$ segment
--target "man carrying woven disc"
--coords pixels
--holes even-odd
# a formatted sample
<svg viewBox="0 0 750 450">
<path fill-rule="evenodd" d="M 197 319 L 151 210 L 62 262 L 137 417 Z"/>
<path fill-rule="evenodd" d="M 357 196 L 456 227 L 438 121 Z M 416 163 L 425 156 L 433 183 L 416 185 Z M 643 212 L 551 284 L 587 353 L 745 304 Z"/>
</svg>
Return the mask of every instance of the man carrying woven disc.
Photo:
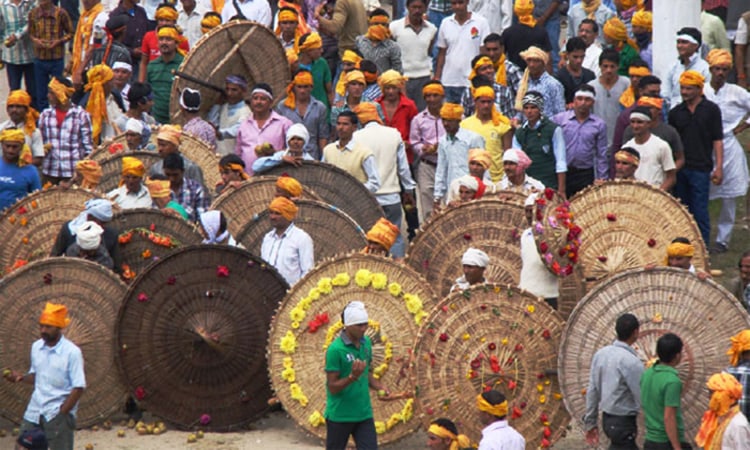
<svg viewBox="0 0 750 450">
<path fill-rule="evenodd" d="M 464 291 L 472 286 L 488 282 L 483 275 L 489 263 L 489 256 L 484 251 L 474 248 L 469 248 L 462 257 L 463 276 L 457 279 L 451 289 L 451 292 L 458 290 Z"/>
<path fill-rule="evenodd" d="M 298 208 L 292 201 L 284 197 L 277 197 L 269 204 L 269 220 L 273 228 L 264 236 L 261 247 L 261 258 L 274 267 L 291 287 L 314 266 L 314 248 L 312 239 L 307 233 L 294 224 L 294 220 L 297 216 Z"/>
</svg>

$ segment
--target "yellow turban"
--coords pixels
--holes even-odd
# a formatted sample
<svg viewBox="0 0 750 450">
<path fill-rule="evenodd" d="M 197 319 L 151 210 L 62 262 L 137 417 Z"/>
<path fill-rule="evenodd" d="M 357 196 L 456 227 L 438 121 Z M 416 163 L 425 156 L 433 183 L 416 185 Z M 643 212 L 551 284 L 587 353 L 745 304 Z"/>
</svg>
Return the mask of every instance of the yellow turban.
<svg viewBox="0 0 750 450">
<path fill-rule="evenodd" d="M 428 433 L 430 433 L 442 439 L 451 439 L 451 444 L 448 450 L 458 450 L 471 447 L 471 442 L 468 436 L 462 434 L 456 435 L 449 430 L 433 422 L 428 429 Z"/>
<path fill-rule="evenodd" d="M 637 168 L 640 164 L 640 159 L 635 155 L 629 152 L 620 150 L 615 153 L 614 157 L 615 161 L 618 161 L 632 164 Z"/>
<path fill-rule="evenodd" d="M 730 364 L 733 366 L 737 366 L 740 360 L 740 358 L 743 352 L 750 351 L 750 329 L 745 329 L 734 336 L 730 338 L 731 343 L 731 347 L 726 354 L 730 356 Z"/>
<path fill-rule="evenodd" d="M 488 86 L 482 86 L 474 90 L 473 94 L 473 98 L 476 99 L 482 97 L 488 97 L 493 100 L 492 109 L 492 123 L 496 126 L 502 123 L 509 125 L 510 123 L 509 119 L 499 112 L 496 107 L 494 103 L 495 96 L 495 92 L 493 88 Z"/>
<path fill-rule="evenodd" d="M 520 56 L 525 60 L 530 59 L 538 59 L 543 61 L 546 65 L 549 61 L 549 57 L 548 53 L 541 49 L 535 46 L 530 46 L 527 50 L 520 52 Z"/>
<path fill-rule="evenodd" d="M 201 21 L 201 29 L 203 34 L 218 26 L 222 23 L 220 15 L 216 14 L 206 14 Z"/>
<path fill-rule="evenodd" d="M 285 100 L 284 105 L 293 110 L 296 108 L 296 97 L 294 91 L 294 86 L 313 86 L 314 82 L 312 74 L 308 71 L 299 71 L 295 76 L 291 82 L 287 86 L 286 91 L 287 95 Z"/>
<path fill-rule="evenodd" d="M 162 6 L 157 9 L 155 15 L 155 20 L 168 20 L 173 22 L 177 21 L 179 15 L 177 11 L 174 7 L 170 6 Z"/>
<path fill-rule="evenodd" d="M 291 68 L 298 60 L 298 52 L 299 51 L 294 48 L 288 48 L 285 53 L 287 60 Z"/>
<path fill-rule="evenodd" d="M 351 50 L 345 50 L 345 51 L 342 56 L 342 62 L 346 62 L 358 65 L 363 58 L 353 51 Z"/>
<path fill-rule="evenodd" d="M 286 220 L 291 221 L 295 218 L 298 211 L 298 207 L 290 200 L 284 197 L 275 197 L 273 201 L 269 204 L 269 210 L 276 213 L 281 214 Z"/>
<path fill-rule="evenodd" d="M 361 71 L 357 70 L 353 70 L 347 73 L 346 74 L 345 79 L 345 83 L 348 84 L 352 82 L 358 82 L 364 84 L 366 84 L 366 80 L 364 75 Z"/>
<path fill-rule="evenodd" d="M 10 92 L 7 101 L 7 105 L 25 106 L 27 109 L 26 119 L 24 128 L 24 132 L 30 135 L 36 128 L 36 121 L 38 120 L 39 114 L 31 105 L 32 100 L 30 95 L 24 90 L 15 90 Z"/>
<path fill-rule="evenodd" d="M 25 135 L 22 129 L 14 128 L 9 128 L 0 132 L 0 142 L 12 142 L 25 143 Z"/>
<path fill-rule="evenodd" d="M 59 81 L 55 78 L 52 78 L 48 86 L 49 91 L 51 91 L 59 103 L 63 104 L 67 103 L 72 95 L 74 94 L 75 90 L 73 87 L 69 87 Z"/>
<path fill-rule="evenodd" d="M 167 180 L 155 180 L 147 179 L 144 184 L 145 184 L 149 191 L 149 194 L 152 199 L 163 198 L 171 197 L 170 182 Z"/>
<path fill-rule="evenodd" d="M 101 166 L 96 161 L 88 159 L 80 160 L 76 163 L 76 171 L 82 176 L 83 180 L 80 184 L 81 187 L 85 189 L 94 189 L 98 186 L 103 174 Z"/>
<path fill-rule="evenodd" d="M 638 0 L 621 0 L 621 3 L 624 10 L 627 10 L 631 8 L 636 5 L 637 1 Z"/>
<path fill-rule="evenodd" d="M 237 163 L 230 163 L 223 165 L 219 165 L 219 170 L 228 170 L 233 171 L 238 173 L 243 181 L 249 179 L 249 175 L 244 171 L 244 167 Z"/>
<path fill-rule="evenodd" d="M 603 27 L 603 33 L 618 43 L 627 43 L 634 49 L 637 51 L 639 50 L 637 43 L 630 38 L 625 24 L 619 18 L 615 16 L 606 21 Z M 621 49 L 619 45 L 615 47 L 618 51 Z"/>
<path fill-rule="evenodd" d="M 679 79 L 680 85 L 691 86 L 696 86 L 702 89 L 704 85 L 705 79 L 703 75 L 698 72 L 694 70 L 688 70 L 683 72 Z"/>
<path fill-rule="evenodd" d="M 498 417 L 502 417 L 507 416 L 508 410 L 508 405 L 507 400 L 497 405 L 492 405 L 483 398 L 481 394 L 478 394 L 476 398 L 477 408 L 481 411 L 486 412 L 494 416 Z"/>
<path fill-rule="evenodd" d="M 132 157 L 126 156 L 122 158 L 122 170 L 121 175 L 124 176 L 130 175 L 142 178 L 145 174 L 146 169 L 143 163 L 139 159 Z"/>
<path fill-rule="evenodd" d="M 424 86 L 422 91 L 423 95 L 424 96 L 428 94 L 434 94 L 442 96 L 446 95 L 445 94 L 444 88 L 441 84 L 437 83 L 432 83 Z"/>
<path fill-rule="evenodd" d="M 481 67 L 487 65 L 493 65 L 494 68 L 494 66 L 492 60 L 488 57 L 487 56 L 483 56 L 477 60 L 473 66 L 468 78 L 469 80 L 473 80 L 476 76 L 477 74 L 477 70 Z"/>
<path fill-rule="evenodd" d="M 726 372 L 723 372 L 712 375 L 709 379 L 706 385 L 712 392 L 708 409 L 703 415 L 700 427 L 695 439 L 699 447 L 707 449 L 720 448 L 724 430 L 724 428 L 719 430 L 719 418 L 731 413 L 731 416 L 724 419 L 728 422 L 733 416 L 739 412 L 739 407 L 732 408 L 742 397 L 742 384 L 737 380 L 735 376 Z M 713 445 L 715 440 L 718 445 Z"/>
<path fill-rule="evenodd" d="M 44 309 L 39 318 L 39 324 L 60 328 L 64 328 L 69 325 L 70 321 L 68 317 L 68 310 L 64 305 L 47 302 Z"/>
<path fill-rule="evenodd" d="M 652 12 L 648 11 L 637 11 L 632 17 L 631 22 L 632 26 L 644 28 L 651 32 L 652 30 Z"/>
<path fill-rule="evenodd" d="M 473 98 L 475 99 L 481 97 L 488 97 L 494 100 L 495 96 L 495 92 L 493 88 L 489 86 L 479 86 L 481 87 L 475 89 L 473 94 Z"/>
<path fill-rule="evenodd" d="M 463 116 L 464 110 L 462 106 L 458 104 L 452 103 L 444 103 L 440 110 L 440 118 L 448 120 L 461 120 Z"/>
<path fill-rule="evenodd" d="M 516 110 L 521 111 L 523 110 L 523 98 L 526 94 L 528 87 L 530 77 L 530 73 L 528 67 L 524 71 L 523 76 L 516 94 L 516 97 L 514 106 Z M 521 52 L 520 55 L 526 62 L 529 59 L 537 59 L 542 61 L 546 65 L 549 61 L 549 56 L 546 52 L 535 46 L 531 46 L 526 50 Z"/>
<path fill-rule="evenodd" d="M 101 133 L 103 121 L 107 120 L 106 94 L 104 88 L 104 84 L 113 79 L 113 70 L 104 64 L 100 64 L 93 67 L 87 71 L 88 82 L 85 86 L 85 91 L 90 91 L 90 95 L 86 107 L 86 111 L 90 114 L 92 122 L 92 132 L 94 141 L 98 142 Z"/>
<path fill-rule="evenodd" d="M 278 13 L 278 22 L 298 22 L 299 18 L 295 10 L 291 9 L 284 9 Z"/>
<path fill-rule="evenodd" d="M 711 67 L 719 65 L 723 66 L 727 66 L 731 67 L 733 64 L 733 60 L 732 56 L 730 52 L 724 49 L 717 49 L 710 50 L 706 58 L 707 61 Z"/>
<path fill-rule="evenodd" d="M 387 86 L 394 86 L 403 89 L 406 80 L 400 73 L 395 70 L 391 69 L 382 73 L 378 78 L 378 83 L 382 90 Z"/>
<path fill-rule="evenodd" d="M 176 28 L 172 26 L 164 26 L 158 29 L 157 34 L 158 38 L 166 37 L 174 40 L 178 42 L 178 43 L 182 40 L 182 36 Z"/>
<path fill-rule="evenodd" d="M 303 188 L 300 182 L 294 178 L 287 176 L 280 176 L 276 181 L 276 187 L 277 187 L 289 193 L 293 197 L 297 198 L 301 196 L 303 192 Z"/>
<path fill-rule="evenodd" d="M 362 59 L 358 54 L 351 50 L 346 50 L 342 56 L 342 62 L 350 63 L 355 65 L 355 68 L 359 68 L 359 64 Z M 347 84 L 346 75 L 347 71 L 339 76 L 335 89 L 335 91 L 338 95 L 343 96 L 346 94 L 346 82 Z M 366 84 L 366 80 L 362 82 Z"/>
<path fill-rule="evenodd" d="M 369 19 L 369 25 L 368 30 L 365 36 L 372 41 L 380 42 L 390 38 L 391 34 L 388 26 L 389 22 L 389 19 L 387 15 L 375 15 Z"/>
<path fill-rule="evenodd" d="M 536 25 L 536 21 L 534 17 L 533 18 L 534 2 L 531 0 L 516 0 L 514 6 L 514 12 L 518 18 L 519 22 L 532 28 Z"/>
<path fill-rule="evenodd" d="M 367 233 L 366 237 L 368 241 L 376 242 L 382 246 L 387 250 L 389 250 L 395 242 L 400 233 L 399 228 L 385 218 L 380 218 Z"/>
<path fill-rule="evenodd" d="M 307 37 L 304 42 L 299 48 L 299 52 L 310 50 L 322 48 L 322 39 L 318 32 L 311 32 Z"/>
<path fill-rule="evenodd" d="M 679 242 L 672 242 L 667 248 L 667 257 L 693 257 L 695 249 L 692 244 L 687 244 Z"/>
<path fill-rule="evenodd" d="M 363 125 L 370 122 L 375 121 L 381 124 L 384 124 L 378 112 L 376 104 L 371 102 L 363 101 L 356 106 L 353 110 L 357 115 L 359 120 Z"/>
<path fill-rule="evenodd" d="M 662 98 L 642 96 L 637 100 L 637 105 L 642 106 L 647 106 L 659 109 L 660 111 L 663 107 L 664 100 Z"/>
<path fill-rule="evenodd" d="M 489 168 L 491 164 L 491 155 L 489 151 L 479 148 L 473 148 L 475 149 L 470 149 L 468 154 L 469 156 L 468 161 L 470 162 L 475 161 L 479 163 L 483 166 L 485 170 Z"/>
<path fill-rule="evenodd" d="M 631 76 L 637 76 L 642 77 L 646 76 L 651 75 L 651 70 L 647 67 L 629 67 L 628 70 L 628 75 Z"/>
<path fill-rule="evenodd" d="M 157 140 L 163 140 L 172 143 L 177 146 L 181 145 L 180 144 L 181 136 L 181 129 L 179 125 L 162 125 L 159 129 L 157 136 Z"/>
</svg>

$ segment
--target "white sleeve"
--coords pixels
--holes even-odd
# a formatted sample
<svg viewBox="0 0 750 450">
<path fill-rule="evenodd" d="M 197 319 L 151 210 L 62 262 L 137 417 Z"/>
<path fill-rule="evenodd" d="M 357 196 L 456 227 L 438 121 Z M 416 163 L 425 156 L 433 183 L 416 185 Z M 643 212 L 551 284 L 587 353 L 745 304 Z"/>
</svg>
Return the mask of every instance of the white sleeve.
<svg viewBox="0 0 750 450">
<path fill-rule="evenodd" d="M 747 23 L 744 19 L 740 18 L 738 24 L 735 36 L 734 43 L 737 45 L 746 45 L 748 42 L 748 28 Z"/>
</svg>

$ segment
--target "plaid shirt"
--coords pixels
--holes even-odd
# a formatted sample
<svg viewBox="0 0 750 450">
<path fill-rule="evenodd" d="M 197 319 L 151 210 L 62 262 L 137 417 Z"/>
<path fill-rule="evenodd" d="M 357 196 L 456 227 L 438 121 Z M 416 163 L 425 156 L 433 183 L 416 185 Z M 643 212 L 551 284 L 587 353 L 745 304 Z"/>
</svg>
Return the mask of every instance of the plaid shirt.
<svg viewBox="0 0 750 450">
<path fill-rule="evenodd" d="M 41 113 L 39 121 L 39 129 L 41 130 L 43 143 L 52 147 L 43 160 L 42 171 L 47 176 L 68 178 L 74 176 L 75 166 L 78 160 L 82 159 L 92 151 L 92 125 L 89 113 L 79 106 L 73 104 L 68 111 L 61 125 L 58 127 L 55 108 L 49 107 Z"/>
<path fill-rule="evenodd" d="M 0 30 L 2 30 L 2 37 L 3 41 L 7 40 L 11 35 L 15 35 L 17 42 L 11 47 L 2 46 L 2 60 L 7 63 L 19 65 L 33 63 L 33 53 L 32 46 L 28 31 L 28 21 L 29 13 L 35 5 L 30 0 L 21 0 L 20 5 L 15 5 L 9 0 L 2 0 L 2 4 L 0 4 Z"/>
<path fill-rule="evenodd" d="M 46 11 L 40 7 L 34 8 L 29 14 L 29 33 L 32 37 L 46 41 L 56 40 L 61 38 L 68 42 L 73 38 L 73 28 L 71 20 L 66 11 L 61 8 L 53 6 L 51 9 Z M 51 49 L 39 48 L 34 49 L 36 57 L 41 60 L 51 60 L 60 59 L 64 57 L 65 44 L 63 43 Z"/>
<path fill-rule="evenodd" d="M 729 367 L 725 371 L 735 376 L 741 384 L 743 388 L 743 395 L 739 402 L 739 406 L 741 411 L 746 417 L 750 417 L 750 361 L 743 361 L 735 367 Z"/>
<path fill-rule="evenodd" d="M 214 149 L 216 149 L 216 129 L 208 122 L 199 117 L 196 117 L 185 123 L 182 130 L 191 134 L 208 144 Z"/>
<path fill-rule="evenodd" d="M 495 104 L 499 111 L 508 118 L 511 119 L 519 115 L 514 106 L 515 102 L 515 97 L 509 87 L 494 83 L 493 86 L 495 93 Z M 470 88 L 466 87 L 461 99 L 461 104 L 464 109 L 465 118 L 471 116 L 475 110 L 475 105 Z"/>
<path fill-rule="evenodd" d="M 184 207 L 191 221 L 197 222 L 202 213 L 209 209 L 211 200 L 210 198 L 199 183 L 191 179 L 183 177 L 183 182 L 179 192 L 174 192 L 174 200 Z"/>
</svg>

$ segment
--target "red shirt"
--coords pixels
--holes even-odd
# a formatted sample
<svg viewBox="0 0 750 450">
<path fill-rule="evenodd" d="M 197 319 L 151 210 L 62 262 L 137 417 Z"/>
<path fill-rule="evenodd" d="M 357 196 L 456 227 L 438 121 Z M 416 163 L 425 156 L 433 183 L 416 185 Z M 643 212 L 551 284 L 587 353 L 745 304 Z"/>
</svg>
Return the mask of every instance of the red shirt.
<svg viewBox="0 0 750 450">
<path fill-rule="evenodd" d="M 414 101 L 413 101 L 401 93 L 399 103 L 393 116 L 389 118 L 385 106 L 384 95 L 377 99 L 377 103 L 379 103 L 385 117 L 385 125 L 394 128 L 399 131 L 406 147 L 407 160 L 411 164 L 414 158 L 413 151 L 409 142 L 410 126 L 412 120 L 418 113 L 418 111 Z"/>
<path fill-rule="evenodd" d="M 155 30 L 146 32 L 144 36 L 142 42 L 142 53 L 149 55 L 149 62 L 152 61 L 160 56 L 160 52 L 158 42 L 158 38 Z M 189 45 L 187 39 L 183 39 L 178 46 L 178 48 L 183 50 L 186 54 L 189 50 Z"/>
</svg>

